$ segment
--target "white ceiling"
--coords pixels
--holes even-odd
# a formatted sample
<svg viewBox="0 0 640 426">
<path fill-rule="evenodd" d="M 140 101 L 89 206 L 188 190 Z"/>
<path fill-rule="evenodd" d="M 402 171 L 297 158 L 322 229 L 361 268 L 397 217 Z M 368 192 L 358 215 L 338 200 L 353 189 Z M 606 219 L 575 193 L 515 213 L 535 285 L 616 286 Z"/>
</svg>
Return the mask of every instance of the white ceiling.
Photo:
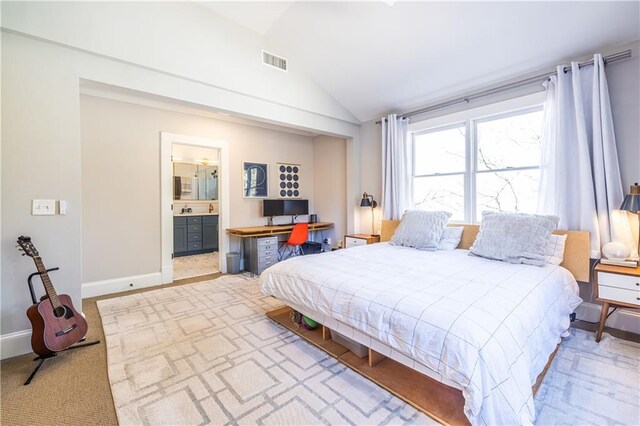
<svg viewBox="0 0 640 426">
<path fill-rule="evenodd" d="M 297 2 L 225 2 L 201 3 L 215 12 L 263 35 L 270 51 L 288 58 L 290 66 L 302 69 L 323 88 L 361 120 L 366 121 L 393 111 L 400 112 L 461 91 L 474 89 L 596 52 L 600 49 L 640 39 L 640 2 L 394 2 Z"/>
</svg>

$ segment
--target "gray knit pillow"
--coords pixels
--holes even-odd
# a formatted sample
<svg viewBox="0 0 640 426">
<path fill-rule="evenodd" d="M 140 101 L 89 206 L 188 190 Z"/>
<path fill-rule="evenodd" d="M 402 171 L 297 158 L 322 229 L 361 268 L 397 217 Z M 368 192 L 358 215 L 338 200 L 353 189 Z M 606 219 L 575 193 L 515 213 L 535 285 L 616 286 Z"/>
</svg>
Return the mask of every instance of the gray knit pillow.
<svg viewBox="0 0 640 426">
<path fill-rule="evenodd" d="M 390 244 L 392 245 L 412 247 L 421 250 L 435 251 L 437 248 L 444 229 L 451 213 L 442 211 L 407 210 L 403 215 L 400 223 L 391 239 Z"/>
<path fill-rule="evenodd" d="M 455 250 L 458 246 L 461 240 L 462 234 L 465 227 L 459 226 L 451 226 L 444 229 L 438 244 L 437 250 L 442 251 L 448 251 Z"/>
<path fill-rule="evenodd" d="M 473 245 L 469 250 L 473 254 L 481 257 L 513 263 L 520 263 L 541 266 L 545 265 L 546 258 L 545 253 L 546 247 L 552 232 L 557 226 L 559 218 L 555 216 L 546 216 L 529 214 L 513 213 L 484 212 L 479 232 Z"/>
</svg>

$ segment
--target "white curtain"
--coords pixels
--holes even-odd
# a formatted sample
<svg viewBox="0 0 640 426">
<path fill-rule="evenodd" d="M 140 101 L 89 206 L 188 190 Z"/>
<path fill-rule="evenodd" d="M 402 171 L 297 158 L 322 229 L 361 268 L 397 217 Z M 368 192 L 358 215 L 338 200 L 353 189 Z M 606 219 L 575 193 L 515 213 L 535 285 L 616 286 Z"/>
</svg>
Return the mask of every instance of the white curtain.
<svg viewBox="0 0 640 426">
<path fill-rule="evenodd" d="M 594 56 L 594 65 L 580 69 L 577 62 L 572 63 L 571 72 L 564 72 L 563 67 L 559 66 L 557 72 L 546 84 L 546 94 L 542 144 L 542 158 L 539 203 L 538 212 L 559 215 L 559 229 L 586 230 L 591 233 L 591 257 L 599 259 L 601 246 L 615 239 L 612 211 L 619 208 L 623 195 L 608 89 L 602 56 L 598 54 Z"/>
<path fill-rule="evenodd" d="M 407 130 L 408 120 L 392 114 L 382 120 L 382 201 L 383 219 L 399 220 L 406 209 L 411 208 L 411 168 L 410 145 L 407 139 Z"/>
</svg>

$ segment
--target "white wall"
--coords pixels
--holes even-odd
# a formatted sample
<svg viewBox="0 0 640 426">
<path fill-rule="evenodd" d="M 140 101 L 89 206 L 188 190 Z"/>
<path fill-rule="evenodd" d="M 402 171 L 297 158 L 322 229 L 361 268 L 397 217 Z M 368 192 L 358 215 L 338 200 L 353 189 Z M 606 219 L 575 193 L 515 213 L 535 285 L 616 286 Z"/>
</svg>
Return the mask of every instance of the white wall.
<svg viewBox="0 0 640 426">
<path fill-rule="evenodd" d="M 382 176 L 381 172 L 382 164 L 382 155 L 381 126 L 375 123 L 376 119 L 368 122 L 363 123 L 360 130 L 360 183 L 361 191 L 366 192 L 374 196 L 374 199 L 380 203 L 382 192 Z M 371 234 L 371 214 L 370 209 L 360 208 L 358 212 L 360 220 L 356 232 L 367 234 Z M 382 211 L 380 205 L 375 211 L 375 227 L 377 233 L 379 229 Z"/>
<path fill-rule="evenodd" d="M 611 101 L 613 119 L 624 193 L 628 193 L 630 185 L 636 182 L 640 182 L 640 41 L 624 47 L 632 50 L 632 58 L 607 66 L 606 71 Z"/>
<path fill-rule="evenodd" d="M 347 195 L 346 178 L 347 172 L 346 149 L 347 143 L 344 139 L 326 136 L 318 136 L 313 138 L 314 171 L 314 208 L 311 212 L 317 213 L 319 221 L 335 223 L 333 230 L 323 232 L 324 238 L 332 238 L 331 246 L 336 247 L 347 231 Z"/>
<path fill-rule="evenodd" d="M 267 221 L 262 216 L 262 200 L 242 198 L 242 160 L 269 163 L 269 185 L 270 197 L 275 198 L 277 193 L 277 161 L 301 164 L 301 198 L 309 199 L 311 210 L 317 204 L 314 197 L 314 143 L 312 138 L 304 136 L 122 102 L 83 95 L 81 99 L 83 204 L 82 250 L 83 256 L 82 283 L 153 273 L 161 271 L 160 242 L 160 164 L 159 139 L 160 131 L 229 142 L 230 161 L 230 227 L 264 225 Z M 344 188 L 344 172 L 341 181 L 332 181 Z M 345 207 L 344 202 L 340 206 L 344 223 Z"/>
<path fill-rule="evenodd" d="M 291 63 L 287 73 L 262 65 L 261 60 L 261 49 L 265 48 L 265 42 L 261 36 L 234 23 L 193 2 L 2 2 L 2 26 L 12 31 L 26 34 L 129 63 L 136 64 L 156 70 L 277 103 L 357 123 L 357 119 Z M 230 109 L 245 114 L 243 109 Z"/>
<path fill-rule="evenodd" d="M 249 32 L 210 15 L 206 10 L 193 3 L 48 3 L 2 2 L 2 170 L 1 299 L 0 311 L 2 358 L 29 351 L 28 336 L 29 325 L 24 313 L 31 301 L 22 281 L 34 270 L 30 262 L 20 257 L 14 247 L 15 237 L 30 233 L 48 265 L 62 267 L 52 277 L 59 293 L 68 293 L 77 307 L 81 307 L 82 257 L 82 211 L 80 112 L 80 83 L 86 81 L 102 83 L 218 110 L 235 111 L 253 119 L 349 138 L 351 169 L 357 170 L 355 149 L 358 145 L 358 125 L 342 107 L 295 68 L 287 74 L 271 69 L 251 66 L 247 63 L 262 43 Z M 63 199 L 69 202 L 68 214 L 64 216 L 36 217 L 30 215 L 30 201 L 33 197 Z M 351 194 L 358 192 L 358 182 L 353 181 L 347 188 Z M 347 220 L 351 227 L 357 218 L 349 216 Z M 15 343 L 10 333 L 20 333 Z"/>
</svg>

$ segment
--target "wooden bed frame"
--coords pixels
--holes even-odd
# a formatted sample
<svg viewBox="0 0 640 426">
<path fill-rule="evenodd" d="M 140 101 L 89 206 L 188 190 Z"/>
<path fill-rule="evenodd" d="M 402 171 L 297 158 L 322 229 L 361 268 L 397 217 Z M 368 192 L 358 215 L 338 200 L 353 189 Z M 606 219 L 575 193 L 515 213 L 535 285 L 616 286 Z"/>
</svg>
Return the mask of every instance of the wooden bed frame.
<svg viewBox="0 0 640 426">
<path fill-rule="evenodd" d="M 363 376 L 384 388 L 409 404 L 441 423 L 447 425 L 468 425 L 469 422 L 464 413 L 464 398 L 461 390 L 451 387 L 408 367 L 369 348 L 367 357 L 360 358 L 346 348 L 331 340 L 331 330 L 323 325 L 314 330 L 307 330 L 291 321 L 290 316 L 292 309 L 286 306 L 266 313 L 268 317 L 324 351 Z M 563 266 L 573 274 L 577 281 L 589 281 L 589 257 L 590 245 L 588 232 L 580 231 L 554 231 L 555 234 L 567 234 Z M 473 244 L 479 230 L 479 225 L 450 225 L 465 227 L 458 248 L 467 249 Z M 381 242 L 389 241 L 400 221 L 382 220 Z M 559 344 L 531 389 L 536 394 L 558 350 Z"/>
</svg>

